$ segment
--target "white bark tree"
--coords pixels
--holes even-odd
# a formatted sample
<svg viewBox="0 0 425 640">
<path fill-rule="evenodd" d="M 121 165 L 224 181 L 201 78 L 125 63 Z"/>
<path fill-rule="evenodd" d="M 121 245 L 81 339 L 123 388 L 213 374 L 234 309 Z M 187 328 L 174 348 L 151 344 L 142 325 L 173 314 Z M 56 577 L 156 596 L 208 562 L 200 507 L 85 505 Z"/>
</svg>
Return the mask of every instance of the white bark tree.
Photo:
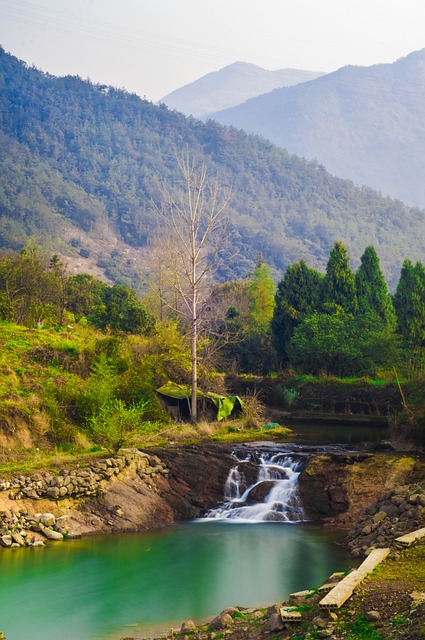
<svg viewBox="0 0 425 640">
<path fill-rule="evenodd" d="M 224 247 L 226 239 L 225 211 L 231 198 L 231 193 L 223 191 L 216 180 L 210 184 L 208 180 L 205 164 L 197 165 L 187 152 L 177 159 L 182 178 L 181 189 L 177 191 L 167 186 L 162 187 L 163 205 L 158 212 L 162 225 L 157 243 L 161 248 L 160 254 L 161 266 L 161 292 L 157 291 L 163 303 L 185 318 L 190 329 L 192 373 L 191 412 L 191 422 L 197 422 L 198 352 L 199 325 L 207 298 L 218 256 Z"/>
</svg>

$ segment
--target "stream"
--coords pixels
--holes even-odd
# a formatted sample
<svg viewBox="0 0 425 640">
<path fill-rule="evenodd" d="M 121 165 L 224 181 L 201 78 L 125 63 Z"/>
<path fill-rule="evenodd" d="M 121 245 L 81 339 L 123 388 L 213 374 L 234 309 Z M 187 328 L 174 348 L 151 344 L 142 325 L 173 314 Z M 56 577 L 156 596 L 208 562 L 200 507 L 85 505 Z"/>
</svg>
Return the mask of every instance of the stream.
<svg viewBox="0 0 425 640">
<path fill-rule="evenodd" d="M 307 437 L 304 444 L 241 446 L 234 450 L 235 464 L 223 489 L 223 503 L 198 520 L 147 533 L 85 538 L 47 546 L 43 548 L 0 550 L 0 628 L 9 640 L 114 640 L 130 636 L 141 637 L 179 626 L 184 619 L 210 619 L 227 606 L 238 605 L 249 607 L 281 602 L 293 591 L 319 586 L 333 571 L 345 571 L 353 565 L 349 554 L 335 543 L 340 533 L 306 522 L 297 494 L 297 479 L 312 441 Z M 330 447 L 351 448 L 350 443 Z M 327 448 L 328 444 L 315 447 Z"/>
</svg>

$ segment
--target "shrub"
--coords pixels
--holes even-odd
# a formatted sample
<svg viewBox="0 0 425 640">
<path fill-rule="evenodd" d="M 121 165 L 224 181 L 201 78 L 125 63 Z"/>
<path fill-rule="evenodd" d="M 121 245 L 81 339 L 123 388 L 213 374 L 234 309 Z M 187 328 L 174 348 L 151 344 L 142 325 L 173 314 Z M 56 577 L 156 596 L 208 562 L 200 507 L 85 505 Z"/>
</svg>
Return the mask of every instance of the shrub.
<svg viewBox="0 0 425 640">
<path fill-rule="evenodd" d="M 132 442 L 136 435 L 142 433 L 141 423 L 145 413 L 146 402 L 134 403 L 128 406 L 121 400 L 114 398 L 101 406 L 99 411 L 88 419 L 87 424 L 89 434 L 95 443 L 105 447 L 112 452 L 117 452 L 122 446 L 127 446 Z"/>
</svg>

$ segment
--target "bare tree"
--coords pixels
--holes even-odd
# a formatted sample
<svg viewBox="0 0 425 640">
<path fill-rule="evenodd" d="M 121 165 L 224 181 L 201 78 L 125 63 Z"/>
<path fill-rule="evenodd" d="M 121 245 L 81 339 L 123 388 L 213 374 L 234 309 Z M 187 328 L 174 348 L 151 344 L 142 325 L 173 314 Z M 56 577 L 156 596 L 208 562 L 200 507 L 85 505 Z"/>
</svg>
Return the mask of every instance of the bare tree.
<svg viewBox="0 0 425 640">
<path fill-rule="evenodd" d="M 161 226 L 159 243 L 161 247 L 161 285 L 158 289 L 158 294 L 164 303 L 186 319 L 190 328 L 192 374 L 191 417 L 192 423 L 197 421 L 198 351 L 199 321 L 204 310 L 218 255 L 223 250 L 226 238 L 225 212 L 232 194 L 223 191 L 216 180 L 210 184 L 204 163 L 198 166 L 190 157 L 187 151 L 177 160 L 182 178 L 181 190 L 176 191 L 167 186 L 162 187 L 163 205 L 159 212 Z"/>
</svg>

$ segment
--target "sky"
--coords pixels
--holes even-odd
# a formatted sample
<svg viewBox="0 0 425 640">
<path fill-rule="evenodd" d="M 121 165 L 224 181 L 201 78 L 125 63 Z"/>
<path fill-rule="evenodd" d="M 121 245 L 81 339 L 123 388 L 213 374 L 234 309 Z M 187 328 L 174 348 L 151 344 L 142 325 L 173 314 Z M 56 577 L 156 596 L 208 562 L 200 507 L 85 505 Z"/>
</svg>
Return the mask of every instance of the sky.
<svg viewBox="0 0 425 640">
<path fill-rule="evenodd" d="M 378 63 L 389 63 L 425 47 L 425 0 L 0 0 L 0 43 L 4 49 L 27 63 L 53 75 L 76 75 L 94 82 L 120 87 L 155 102 L 172 91 L 205 75 L 237 61 L 253 63 L 267 69 L 291 68 L 329 72 L 348 64 L 367 66 Z"/>
</svg>

